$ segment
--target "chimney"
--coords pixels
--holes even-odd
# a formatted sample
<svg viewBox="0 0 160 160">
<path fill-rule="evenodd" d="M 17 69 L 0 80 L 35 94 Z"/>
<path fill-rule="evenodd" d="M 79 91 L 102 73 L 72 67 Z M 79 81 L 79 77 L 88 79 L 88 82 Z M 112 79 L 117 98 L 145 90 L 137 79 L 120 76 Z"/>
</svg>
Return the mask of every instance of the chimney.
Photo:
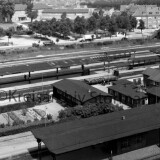
<svg viewBox="0 0 160 160">
<path fill-rule="evenodd" d="M 122 116 L 121 119 L 124 120 L 125 120 L 125 116 Z"/>
</svg>

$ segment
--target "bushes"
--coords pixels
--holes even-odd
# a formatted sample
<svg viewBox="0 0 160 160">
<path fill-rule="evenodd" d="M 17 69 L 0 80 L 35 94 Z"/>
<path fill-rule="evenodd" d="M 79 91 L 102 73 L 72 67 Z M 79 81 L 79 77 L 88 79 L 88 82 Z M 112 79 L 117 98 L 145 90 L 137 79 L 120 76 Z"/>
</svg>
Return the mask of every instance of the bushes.
<svg viewBox="0 0 160 160">
<path fill-rule="evenodd" d="M 21 124 L 17 126 L 16 123 L 15 123 L 13 127 L 7 126 L 9 127 L 2 128 L 4 127 L 0 127 L 0 136 L 6 136 L 20 133 L 29 131 L 33 129 L 39 128 L 40 127 L 44 127 L 45 125 L 47 126 L 52 125 L 56 122 L 47 120 L 43 121 L 39 121 L 39 120 L 31 123 L 29 122 L 31 121 L 26 121 L 29 123 L 25 124 Z"/>
<path fill-rule="evenodd" d="M 114 43 L 111 41 L 105 41 L 104 40 L 103 45 L 110 45 Z"/>
<path fill-rule="evenodd" d="M 104 44 L 101 42 L 97 42 L 97 46 L 102 46 Z"/>
<path fill-rule="evenodd" d="M 75 49 L 76 48 L 75 44 L 71 44 L 73 45 L 66 45 L 66 48 L 69 49 Z"/>
<path fill-rule="evenodd" d="M 95 116 L 108 113 L 111 112 L 119 111 L 124 110 L 120 107 L 118 107 L 111 104 L 102 103 L 98 102 L 100 103 L 92 104 L 88 104 L 83 107 L 84 106 L 77 106 L 73 108 L 68 108 L 64 110 L 61 110 L 59 113 L 58 119 L 59 118 L 61 120 L 67 119 L 71 117 L 82 118 L 87 118 L 93 116 Z"/>
<path fill-rule="evenodd" d="M 33 102 L 21 102 L 23 103 L 18 103 L 9 105 L 3 106 L 0 107 L 0 113 L 3 113 L 13 111 L 22 109 L 26 108 L 30 108 L 35 106 L 35 103 Z"/>
</svg>

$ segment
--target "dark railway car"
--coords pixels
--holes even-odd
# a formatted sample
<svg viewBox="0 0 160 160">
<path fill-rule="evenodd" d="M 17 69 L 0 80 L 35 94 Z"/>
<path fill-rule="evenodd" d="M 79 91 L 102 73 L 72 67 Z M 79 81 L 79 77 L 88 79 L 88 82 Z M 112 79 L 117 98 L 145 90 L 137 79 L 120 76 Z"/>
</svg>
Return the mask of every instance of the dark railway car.
<svg viewBox="0 0 160 160">
<path fill-rule="evenodd" d="M 85 69 L 78 68 L 80 69 L 73 69 L 59 70 L 58 73 L 55 71 L 53 71 L 41 73 L 32 74 L 32 71 L 30 74 L 30 78 L 28 74 L 16 76 L 8 77 L 4 78 L 0 78 L 0 85 L 6 84 L 15 83 L 21 82 L 28 81 L 36 80 L 44 78 L 50 78 L 54 77 L 57 78 L 61 78 L 61 77 L 65 78 L 65 76 L 70 75 L 80 75 L 78 76 L 85 75 L 89 75 L 90 73 L 90 69 L 86 68 L 87 69 L 83 68 Z"/>
<path fill-rule="evenodd" d="M 133 69 L 133 67 L 143 66 L 146 65 L 150 65 L 155 64 L 160 62 L 160 57 L 158 56 L 149 56 L 151 57 L 147 57 L 133 58 L 128 60 L 128 65 L 129 69 Z"/>
<path fill-rule="evenodd" d="M 91 58 L 94 59 L 101 62 L 108 61 L 112 61 L 123 58 L 130 58 L 132 54 L 133 53 L 127 52 L 123 52 L 125 53 L 113 53 L 115 54 L 107 53 L 103 53 L 103 55 L 98 56 Z"/>
</svg>

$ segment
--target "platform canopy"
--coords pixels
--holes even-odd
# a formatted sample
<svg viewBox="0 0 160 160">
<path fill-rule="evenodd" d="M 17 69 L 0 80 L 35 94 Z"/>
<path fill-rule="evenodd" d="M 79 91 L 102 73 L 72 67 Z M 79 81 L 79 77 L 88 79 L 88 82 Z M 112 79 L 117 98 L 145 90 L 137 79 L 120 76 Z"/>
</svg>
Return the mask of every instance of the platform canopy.
<svg viewBox="0 0 160 160">
<path fill-rule="evenodd" d="M 111 113 L 105 115 L 97 116 L 89 118 L 56 124 L 52 126 L 32 130 L 33 135 L 44 143 L 49 150 L 51 152 L 57 155 L 67 152 L 72 151 L 93 145 L 117 139 L 122 138 L 133 135 L 146 132 L 160 128 L 160 104 L 156 104 L 158 105 L 140 107 L 128 110 Z"/>
<path fill-rule="evenodd" d="M 0 75 L 6 75 L 20 73 L 30 72 L 37 71 L 53 69 L 59 68 L 63 68 L 72 66 L 83 65 L 87 64 L 98 63 L 99 61 L 94 60 L 90 58 L 85 58 L 83 59 L 77 58 L 75 59 L 60 60 L 54 61 L 45 62 L 33 63 L 35 64 L 31 63 L 27 64 L 16 65 L 5 67 L 1 67 L 0 70 Z"/>
</svg>

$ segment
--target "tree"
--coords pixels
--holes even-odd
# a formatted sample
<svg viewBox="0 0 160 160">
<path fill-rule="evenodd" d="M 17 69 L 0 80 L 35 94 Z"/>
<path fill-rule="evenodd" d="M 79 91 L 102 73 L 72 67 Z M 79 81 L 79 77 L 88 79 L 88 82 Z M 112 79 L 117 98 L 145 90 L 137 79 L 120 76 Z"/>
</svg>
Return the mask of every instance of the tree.
<svg viewBox="0 0 160 160">
<path fill-rule="evenodd" d="M 63 34 L 64 37 L 68 36 L 70 33 L 70 28 L 67 24 L 66 21 L 59 21 L 59 33 Z"/>
<path fill-rule="evenodd" d="M 3 36 L 4 36 L 5 32 L 3 28 L 0 27 L 0 37 Z"/>
<path fill-rule="evenodd" d="M 86 32 L 86 28 L 87 24 L 85 19 L 86 18 L 82 17 L 77 16 L 74 21 L 74 31 L 79 34 L 85 34 Z"/>
<path fill-rule="evenodd" d="M 116 17 L 116 21 L 118 28 L 123 29 L 130 30 L 132 28 L 131 25 L 129 17 L 126 12 L 123 12 L 123 14 Z"/>
<path fill-rule="evenodd" d="M 96 30 L 97 26 L 97 19 L 93 16 L 91 16 L 91 17 L 87 19 L 87 29 L 88 31 L 92 31 Z"/>
<path fill-rule="evenodd" d="M 99 17 L 103 17 L 104 11 L 103 12 L 102 7 L 99 11 Z"/>
<path fill-rule="evenodd" d="M 15 6 L 13 2 L 7 1 L 2 1 L 0 4 L 0 12 L 2 19 L 1 17 L 2 22 L 5 22 L 5 19 L 7 22 L 11 22 L 12 21 L 12 17 L 14 13 L 14 8 Z"/>
<path fill-rule="evenodd" d="M 135 17 L 131 16 L 128 18 L 130 19 L 131 29 L 135 29 L 137 26 L 137 19 Z"/>
<path fill-rule="evenodd" d="M 63 12 L 61 16 L 61 20 L 65 20 L 67 17 L 67 16 L 66 12 Z"/>
<path fill-rule="evenodd" d="M 97 12 L 93 12 L 92 15 L 94 18 L 99 19 L 99 14 Z"/>
<path fill-rule="evenodd" d="M 117 25 L 117 24 L 114 18 L 111 18 L 109 22 L 109 26 L 108 30 L 111 34 L 111 35 L 116 33 L 118 28 Z"/>
<path fill-rule="evenodd" d="M 140 18 L 139 23 L 138 29 L 140 29 L 141 30 L 141 34 L 143 29 L 145 29 L 145 24 L 143 20 L 141 19 Z"/>
<path fill-rule="evenodd" d="M 99 21 L 99 28 L 104 31 L 108 29 L 109 25 L 109 21 L 107 21 L 106 17 L 101 17 Z"/>
<path fill-rule="evenodd" d="M 33 3 L 29 3 L 31 2 L 27 3 L 26 13 L 27 15 L 31 20 L 32 23 L 33 19 L 36 19 L 38 16 L 38 11 L 37 10 L 33 10 Z"/>
</svg>

